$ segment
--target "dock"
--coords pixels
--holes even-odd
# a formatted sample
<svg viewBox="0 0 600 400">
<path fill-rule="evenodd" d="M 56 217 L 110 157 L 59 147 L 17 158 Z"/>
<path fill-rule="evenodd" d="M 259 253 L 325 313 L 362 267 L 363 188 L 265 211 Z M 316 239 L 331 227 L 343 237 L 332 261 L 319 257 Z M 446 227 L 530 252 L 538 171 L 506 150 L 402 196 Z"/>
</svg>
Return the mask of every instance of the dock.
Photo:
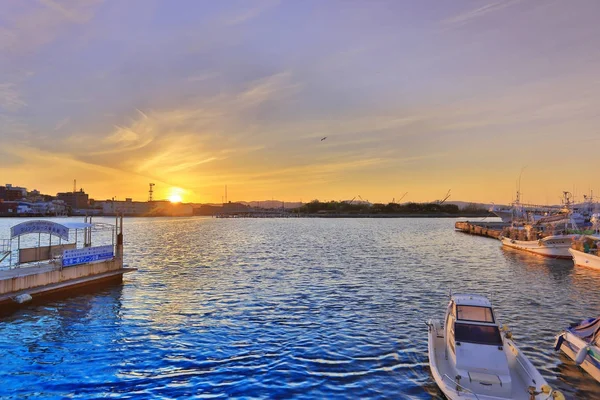
<svg viewBox="0 0 600 400">
<path fill-rule="evenodd" d="M 459 221 L 455 223 L 455 230 L 470 234 L 475 235 L 497 239 L 501 236 L 502 230 L 510 225 L 508 223 L 500 222 L 471 221 Z"/>
<path fill-rule="evenodd" d="M 104 223 L 94 224 L 86 217 L 85 223 L 71 222 L 61 224 L 45 220 L 30 220 L 11 227 L 11 238 L 2 242 L 3 260 L 8 260 L 8 266 L 4 265 L 0 270 L 0 307 L 3 311 L 8 307 L 28 302 L 47 295 L 70 290 L 102 282 L 121 281 L 124 273 L 135 271 L 135 268 L 129 268 L 123 265 L 123 219 L 121 215 L 114 225 Z M 35 247 L 21 247 L 21 235 L 37 234 L 39 244 Z M 92 246 L 92 231 L 96 231 L 105 231 L 105 239 L 112 243 L 98 246 Z M 41 235 L 48 235 L 48 245 L 41 243 Z M 58 237 L 58 244 L 51 242 L 54 236 Z M 79 231 L 80 235 L 81 242 L 77 237 Z M 68 234 L 75 233 L 75 237 Z"/>
</svg>

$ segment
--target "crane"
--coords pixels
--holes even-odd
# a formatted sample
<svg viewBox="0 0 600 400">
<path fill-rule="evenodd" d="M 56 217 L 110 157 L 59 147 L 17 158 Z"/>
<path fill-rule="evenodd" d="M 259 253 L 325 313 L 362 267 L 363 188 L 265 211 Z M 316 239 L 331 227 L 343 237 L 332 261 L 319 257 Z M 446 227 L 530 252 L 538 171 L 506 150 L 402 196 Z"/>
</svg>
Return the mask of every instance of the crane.
<svg viewBox="0 0 600 400">
<path fill-rule="evenodd" d="M 409 193 L 407 192 L 406 192 L 399 198 L 398 203 L 400 203 L 400 201 Z"/>
<path fill-rule="evenodd" d="M 450 196 L 450 193 L 451 189 L 449 189 L 445 197 L 441 200 L 439 200 L 437 201 L 438 205 L 442 205 Z"/>
</svg>

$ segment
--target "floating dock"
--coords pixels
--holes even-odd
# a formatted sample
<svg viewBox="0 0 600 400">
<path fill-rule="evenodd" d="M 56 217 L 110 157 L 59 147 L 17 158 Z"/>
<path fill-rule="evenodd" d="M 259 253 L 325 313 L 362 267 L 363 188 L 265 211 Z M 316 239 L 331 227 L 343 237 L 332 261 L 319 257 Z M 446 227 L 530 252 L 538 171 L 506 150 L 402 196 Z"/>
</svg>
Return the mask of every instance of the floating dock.
<svg viewBox="0 0 600 400">
<path fill-rule="evenodd" d="M 502 230 L 510 225 L 510 224 L 502 222 L 495 222 L 473 221 L 459 221 L 455 223 L 455 229 L 462 232 L 474 235 L 482 236 L 497 239 L 501 236 Z"/>
<path fill-rule="evenodd" d="M 122 280 L 122 275 L 136 269 L 123 267 L 123 221 L 122 216 L 115 225 L 103 224 L 92 224 L 91 219 L 83 223 L 72 223 L 60 224 L 45 220 L 26 221 L 11 228 L 11 238 L 3 242 L 1 261 L 9 258 L 9 264 L 0 270 L 0 307 L 24 303 L 41 296 L 103 282 Z M 101 229 L 112 231 L 107 235 L 113 243 L 100 246 L 92 246 L 92 230 Z M 38 234 L 38 246 L 21 248 L 21 235 Z M 48 245 L 41 244 L 41 237 L 44 233 L 50 235 Z M 82 241 L 82 247 L 78 247 L 77 230 L 83 230 Z M 58 244 L 52 244 L 52 236 L 60 238 Z M 69 231 L 75 231 L 74 243 L 69 235 Z M 12 263 L 13 254 L 16 254 L 17 261 Z M 12 247 L 16 238 L 17 248 Z"/>
</svg>

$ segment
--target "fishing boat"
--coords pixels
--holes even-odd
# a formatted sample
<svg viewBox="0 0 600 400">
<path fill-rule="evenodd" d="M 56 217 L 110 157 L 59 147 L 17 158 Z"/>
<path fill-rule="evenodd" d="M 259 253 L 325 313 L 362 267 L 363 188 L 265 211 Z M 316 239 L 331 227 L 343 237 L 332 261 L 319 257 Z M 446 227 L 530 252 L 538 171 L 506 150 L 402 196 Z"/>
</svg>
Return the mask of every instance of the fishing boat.
<svg viewBox="0 0 600 400">
<path fill-rule="evenodd" d="M 583 235 L 576 238 L 573 242 L 572 246 L 568 250 L 573 259 L 575 265 L 577 266 L 588 267 L 593 269 L 600 270 L 600 256 L 598 252 L 598 248 L 600 245 L 600 235 Z"/>
<path fill-rule="evenodd" d="M 539 239 L 530 239 L 531 236 L 526 234 L 522 240 L 518 239 L 523 236 L 517 234 L 516 236 L 509 234 L 509 236 L 501 236 L 500 239 L 504 246 L 533 253 L 542 256 L 559 259 L 570 259 L 571 257 L 570 249 L 573 239 L 579 235 L 573 234 L 563 234 L 546 236 Z"/>
<path fill-rule="evenodd" d="M 564 353 L 587 372 L 596 380 L 600 383 L 600 317 L 585 320 L 568 328 L 563 331 L 556 337 L 555 346 L 555 350 L 560 350 Z"/>
<path fill-rule="evenodd" d="M 112 281 L 122 281 L 122 274 L 136 270 L 123 265 L 123 216 L 117 217 L 114 225 L 105 223 L 92 223 L 91 217 L 86 217 L 84 222 L 71 222 L 59 223 L 48 220 L 29 220 L 18 224 L 10 228 L 10 238 L 0 241 L 0 306 L 18 305 L 49 294 L 98 283 Z M 100 242 L 92 241 L 93 234 L 99 236 Z"/>
<path fill-rule="evenodd" d="M 500 239 L 504 246 L 533 253 L 542 256 L 553 258 L 570 259 L 571 255 L 569 251 L 573 241 L 582 232 L 578 227 L 576 220 L 577 214 L 572 211 L 571 204 L 571 194 L 568 192 L 563 192 L 565 206 L 562 212 L 557 214 L 546 216 L 540 219 L 534 223 L 518 224 L 513 223 L 513 225 L 504 229 Z"/>
<path fill-rule="evenodd" d="M 428 347 L 430 366 L 433 377 L 439 387 L 449 400 L 462 399 L 489 400 L 510 399 L 536 400 L 547 399 L 565 399 L 561 393 L 552 389 L 524 354 L 517 348 L 507 327 L 500 329 L 490 302 L 486 297 L 472 294 L 456 294 L 451 296 L 446 312 L 444 325 L 433 319 L 428 321 Z"/>
</svg>

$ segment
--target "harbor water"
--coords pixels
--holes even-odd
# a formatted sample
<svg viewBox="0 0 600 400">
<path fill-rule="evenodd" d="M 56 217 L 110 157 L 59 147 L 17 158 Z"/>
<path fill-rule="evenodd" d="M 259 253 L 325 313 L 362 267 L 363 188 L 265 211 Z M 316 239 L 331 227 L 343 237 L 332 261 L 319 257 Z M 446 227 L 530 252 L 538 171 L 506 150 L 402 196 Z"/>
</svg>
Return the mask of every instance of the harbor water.
<svg viewBox="0 0 600 400">
<path fill-rule="evenodd" d="M 275 398 L 322 399 L 375 398 L 420 399 L 443 398 L 428 369 L 426 319 L 434 317 L 442 319 L 449 291 L 481 293 L 490 297 L 501 322 L 509 325 L 517 343 L 553 387 L 560 388 L 569 399 L 595 399 L 600 391 L 600 385 L 553 348 L 554 336 L 571 322 L 600 315 L 600 274 L 564 260 L 552 260 L 501 248 L 500 241 L 454 232 L 454 219 L 219 219 L 199 218 L 133 218 L 125 220 L 125 263 L 139 271 L 125 275 L 123 284 L 104 286 L 69 297 L 53 298 L 42 304 L 31 304 L 0 318 L 1 377 L 0 398 L 78 398 Z M 0 218 L 0 238 L 8 237 L 9 227 L 22 220 Z"/>
</svg>

